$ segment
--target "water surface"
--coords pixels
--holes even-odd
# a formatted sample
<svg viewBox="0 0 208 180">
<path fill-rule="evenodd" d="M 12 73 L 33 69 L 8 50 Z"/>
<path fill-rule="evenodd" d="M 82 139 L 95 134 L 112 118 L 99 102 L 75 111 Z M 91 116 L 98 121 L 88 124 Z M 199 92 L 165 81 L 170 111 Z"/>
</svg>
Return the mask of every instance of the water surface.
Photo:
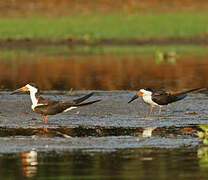
<svg viewBox="0 0 208 180">
<path fill-rule="evenodd" d="M 206 160 L 205 156 L 198 155 L 201 149 L 192 148 L 188 149 L 176 148 L 178 149 L 155 149 L 141 148 L 139 149 L 129 149 L 106 152 L 88 152 L 84 151 L 62 152 L 38 152 L 34 157 L 27 159 L 27 153 L 7 154 L 0 157 L 1 175 L 10 179 L 16 178 L 23 179 L 26 177 L 32 179 L 153 179 L 176 179 L 206 179 L 207 175 L 208 175 L 207 170 Z"/>
<path fill-rule="evenodd" d="M 167 89 L 173 91 L 182 91 L 188 89 L 207 86 L 207 62 L 206 47 L 198 47 L 200 51 L 192 53 L 183 49 L 163 48 L 158 50 L 151 47 L 139 51 L 135 49 L 129 53 L 125 48 L 121 50 L 108 51 L 102 48 L 93 50 L 93 48 L 83 49 L 68 47 L 62 50 L 46 49 L 21 49 L 1 50 L 0 81 L 1 86 L 0 97 L 0 176 L 10 179 L 98 179 L 205 179 L 208 174 L 207 148 L 203 145 L 202 140 L 198 138 L 197 133 L 200 129 L 198 124 L 208 124 L 207 117 L 208 111 L 207 105 L 208 97 L 206 91 L 191 93 L 183 100 L 167 106 L 162 109 L 162 116 L 158 118 L 158 107 L 155 108 L 152 116 L 147 115 L 150 107 L 140 99 L 129 104 L 127 103 L 136 92 L 138 88 L 148 86 Z M 67 100 L 79 97 L 93 91 L 96 93 L 89 100 L 103 99 L 98 103 L 53 116 L 49 116 L 47 125 L 43 124 L 42 117 L 31 110 L 31 102 L 28 95 L 9 95 L 13 89 L 18 88 L 31 81 L 35 82 L 40 86 L 42 95 L 47 98 L 58 100 Z"/>
<path fill-rule="evenodd" d="M 28 82 L 35 82 L 43 89 L 51 90 L 52 89 L 58 90 L 83 89 L 114 90 L 135 89 L 148 86 L 159 88 L 165 88 L 170 90 L 198 87 L 204 87 L 208 86 L 207 75 L 207 46 L 163 46 L 159 47 L 151 46 L 124 46 L 120 47 L 114 46 L 110 47 L 100 46 L 93 47 L 89 46 L 74 47 L 62 46 L 46 47 L 10 48 L 12 49 L 3 48 L 0 55 L 1 59 L 0 70 L 0 87 L 3 89 L 12 89 L 17 88 Z"/>
</svg>

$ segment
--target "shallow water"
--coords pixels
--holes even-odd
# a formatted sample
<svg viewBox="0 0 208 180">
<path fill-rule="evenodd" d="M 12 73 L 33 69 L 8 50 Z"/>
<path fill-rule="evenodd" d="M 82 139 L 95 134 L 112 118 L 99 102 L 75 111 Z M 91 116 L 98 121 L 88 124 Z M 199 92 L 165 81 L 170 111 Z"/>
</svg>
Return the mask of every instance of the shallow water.
<svg viewBox="0 0 208 180">
<path fill-rule="evenodd" d="M 101 102 L 88 106 L 75 109 L 70 112 L 49 116 L 47 125 L 42 124 L 42 117 L 32 111 L 30 107 L 31 103 L 28 95 L 9 95 L 10 91 L 0 91 L 1 100 L 0 105 L 1 109 L 0 120 L 0 164 L 1 168 L 0 175 L 3 176 L 7 174 L 7 178 L 17 177 L 21 179 L 28 177 L 36 179 L 143 179 L 149 179 L 157 177 L 156 179 L 165 179 L 173 177 L 178 179 L 195 178 L 199 177 L 204 178 L 208 176 L 207 155 L 207 149 L 203 147 L 202 141 L 198 138 L 197 133 L 199 129 L 198 124 L 207 124 L 207 110 L 206 106 L 208 98 L 206 92 L 192 93 L 184 100 L 174 103 L 163 109 L 161 118 L 157 116 L 159 110 L 155 108 L 154 113 L 151 117 L 146 115 L 149 110 L 149 106 L 143 103 L 141 99 L 128 104 L 128 101 L 137 91 L 95 91 L 95 95 L 89 100 L 102 99 Z M 44 97 L 61 100 L 72 99 L 85 94 L 89 93 L 89 91 L 74 91 L 74 97 L 67 96 L 65 91 L 42 91 Z M 43 130 L 47 127 L 47 133 Z"/>
<path fill-rule="evenodd" d="M 199 179 L 206 179 L 207 175 L 207 161 L 204 156 L 200 156 L 201 149 L 192 148 L 186 149 L 163 149 L 133 148 L 135 149 L 130 149 L 111 151 L 97 152 L 83 151 L 75 150 L 77 151 L 47 152 L 38 152 L 37 154 L 33 152 L 30 154 L 36 154 L 31 158 L 26 158 L 28 153 L 6 154 L 0 157 L 1 172 L 1 176 L 7 177 L 9 179 L 15 178 L 24 179 L 24 177 L 35 179 L 152 179 L 154 176 L 154 179 Z"/>
<path fill-rule="evenodd" d="M 200 129 L 198 124 L 208 124 L 207 116 L 208 112 L 207 104 L 208 100 L 207 91 L 202 91 L 195 93 L 190 93 L 187 98 L 163 108 L 161 117 L 158 117 L 158 109 L 156 106 L 152 116 L 147 115 L 150 107 L 140 99 L 129 104 L 127 103 L 136 92 L 122 89 L 136 89 L 147 86 L 158 88 L 164 87 L 170 90 L 179 91 L 207 85 L 207 55 L 202 53 L 193 56 L 182 51 L 173 59 L 167 59 L 157 60 L 154 53 L 140 53 L 141 48 L 133 53 L 119 51 L 101 53 L 102 49 L 97 53 L 83 50 L 73 52 L 72 48 L 67 48 L 62 52 L 51 50 L 46 51 L 32 50 L 30 48 L 25 51 L 18 50 L 7 50 L 1 55 L 0 74 L 0 85 L 2 89 L 0 94 L 0 176 L 9 179 L 23 179 L 28 178 L 37 179 L 154 179 L 205 179 L 208 174 L 208 150 L 204 147 L 202 140 L 198 138 L 197 133 Z M 85 90 L 78 91 L 75 89 L 96 89 L 94 94 L 89 100 L 103 99 L 102 101 L 92 105 L 75 109 L 70 112 L 49 116 L 46 126 L 42 121 L 42 117 L 31 110 L 31 102 L 28 95 L 10 95 L 12 89 L 18 88 L 31 81 L 37 82 L 41 89 L 48 89 L 41 92 L 43 96 L 51 99 L 62 100 L 67 100 L 76 98 L 93 91 Z M 203 53 L 207 48 L 200 48 Z M 61 89 L 59 92 L 50 89 Z"/>
</svg>

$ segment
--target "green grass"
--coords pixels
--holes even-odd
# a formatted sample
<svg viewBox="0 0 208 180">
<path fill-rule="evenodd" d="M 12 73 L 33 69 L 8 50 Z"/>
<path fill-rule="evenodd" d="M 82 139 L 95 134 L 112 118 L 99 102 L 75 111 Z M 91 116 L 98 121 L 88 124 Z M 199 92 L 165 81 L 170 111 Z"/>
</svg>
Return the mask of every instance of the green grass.
<svg viewBox="0 0 208 180">
<path fill-rule="evenodd" d="M 208 25 L 207 21 L 208 17 L 208 13 L 204 12 L 180 13 L 169 13 L 163 14 L 153 13 L 132 15 L 122 14 L 117 14 L 105 15 L 97 14 L 73 16 L 54 18 L 50 17 L 36 17 L 32 16 L 25 18 L 0 18 L 0 38 L 32 38 L 55 39 L 75 38 L 79 38 L 89 40 L 99 39 L 106 38 L 116 38 L 120 39 L 127 38 L 140 38 L 163 37 L 178 37 L 201 36 L 206 33 L 208 34 Z"/>
</svg>

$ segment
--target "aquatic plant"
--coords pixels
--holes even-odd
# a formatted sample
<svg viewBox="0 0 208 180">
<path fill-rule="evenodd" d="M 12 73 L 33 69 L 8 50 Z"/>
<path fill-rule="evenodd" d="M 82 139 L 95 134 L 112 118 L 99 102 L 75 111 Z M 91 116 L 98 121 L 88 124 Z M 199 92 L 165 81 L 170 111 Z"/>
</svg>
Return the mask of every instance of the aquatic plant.
<svg viewBox="0 0 208 180">
<path fill-rule="evenodd" d="M 203 139 L 203 143 L 204 145 L 208 145 L 208 125 L 206 124 L 202 124 L 198 126 L 202 129 L 202 131 L 198 131 L 198 137 L 202 139 Z"/>
</svg>

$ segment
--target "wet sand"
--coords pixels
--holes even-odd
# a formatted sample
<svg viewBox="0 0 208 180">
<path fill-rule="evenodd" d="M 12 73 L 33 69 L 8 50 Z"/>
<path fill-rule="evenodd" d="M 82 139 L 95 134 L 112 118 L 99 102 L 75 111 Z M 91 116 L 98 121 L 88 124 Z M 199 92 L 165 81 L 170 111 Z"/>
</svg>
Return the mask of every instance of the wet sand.
<svg viewBox="0 0 208 180">
<path fill-rule="evenodd" d="M 42 122 L 42 117 L 31 110 L 31 103 L 28 95 L 9 95 L 10 91 L 1 91 L 0 95 L 1 99 L 0 105 L 1 109 L 0 120 L 0 145 L 0 153 L 30 151 L 33 147 L 38 151 L 71 151 L 75 150 L 94 151 L 113 151 L 117 149 L 136 148 L 148 147 L 149 148 L 178 148 L 182 146 L 191 147 L 197 147 L 201 141 L 197 136 L 198 124 L 207 124 L 207 101 L 208 99 L 206 94 L 202 93 L 191 94 L 183 100 L 172 104 L 163 109 L 161 118 L 157 116 L 158 112 L 158 108 L 156 107 L 152 116 L 147 116 L 150 107 L 140 99 L 130 104 L 126 103 L 137 91 L 96 91 L 95 95 L 90 100 L 102 99 L 102 101 L 93 105 L 73 110 L 69 112 L 48 117 L 48 122 L 46 126 Z M 64 95 L 64 92 L 50 91 L 44 91 L 44 97 L 61 100 L 66 100 L 76 98 Z M 144 135 L 144 128 L 153 127 L 152 136 Z M 80 95 L 89 93 L 89 91 L 75 91 L 75 94 Z M 48 128 L 47 132 L 43 132 L 43 128 Z M 190 127 L 190 132 L 185 129 Z"/>
</svg>

